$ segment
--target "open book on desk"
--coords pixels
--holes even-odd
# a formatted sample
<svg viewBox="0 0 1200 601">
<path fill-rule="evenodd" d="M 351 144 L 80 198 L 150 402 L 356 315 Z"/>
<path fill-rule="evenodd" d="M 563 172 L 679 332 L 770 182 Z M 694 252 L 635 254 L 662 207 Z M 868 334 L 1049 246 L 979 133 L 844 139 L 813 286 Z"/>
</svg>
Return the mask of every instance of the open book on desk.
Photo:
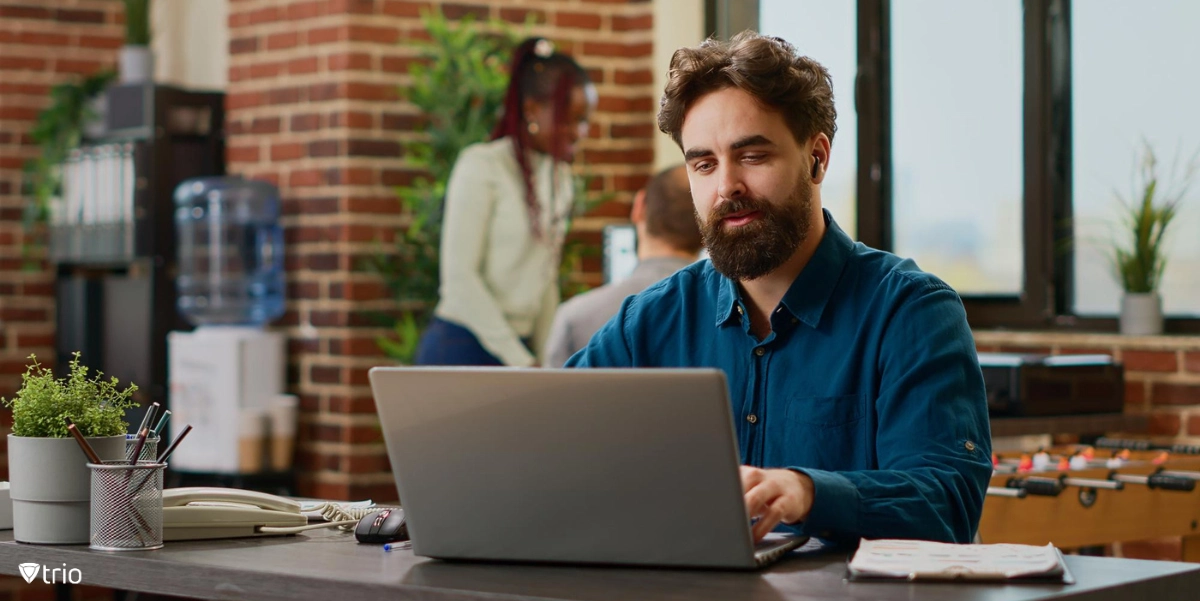
<svg viewBox="0 0 1200 601">
<path fill-rule="evenodd" d="M 1052 545 L 1042 546 L 1011 544 L 953 544 L 925 541 L 884 539 L 880 540 L 863 540 L 848 566 L 851 580 L 880 579 L 924 580 L 950 580 L 1058 583 L 1073 584 L 1074 580 L 1068 571 L 1060 551 Z"/>
</svg>

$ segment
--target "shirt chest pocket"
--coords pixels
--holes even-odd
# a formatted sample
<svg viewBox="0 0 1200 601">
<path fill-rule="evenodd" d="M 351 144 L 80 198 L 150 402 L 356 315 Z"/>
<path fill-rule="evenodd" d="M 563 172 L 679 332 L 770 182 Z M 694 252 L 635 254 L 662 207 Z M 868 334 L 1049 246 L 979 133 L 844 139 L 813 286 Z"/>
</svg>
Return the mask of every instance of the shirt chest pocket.
<svg viewBox="0 0 1200 601">
<path fill-rule="evenodd" d="M 768 449 L 768 461 L 776 465 L 806 467 L 830 470 L 867 469 L 873 455 L 873 425 L 870 397 L 864 394 L 815 397 L 811 396 L 796 396 L 787 405 L 781 436 L 773 437 L 782 444 L 774 449 Z"/>
</svg>

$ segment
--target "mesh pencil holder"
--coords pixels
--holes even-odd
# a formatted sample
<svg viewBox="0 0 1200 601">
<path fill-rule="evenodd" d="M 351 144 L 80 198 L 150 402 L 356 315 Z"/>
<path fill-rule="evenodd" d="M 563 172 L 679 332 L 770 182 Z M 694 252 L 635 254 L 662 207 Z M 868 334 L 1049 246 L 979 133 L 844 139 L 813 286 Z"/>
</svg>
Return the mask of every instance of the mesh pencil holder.
<svg viewBox="0 0 1200 601">
<path fill-rule="evenodd" d="M 159 436 L 148 436 L 138 457 L 139 462 L 146 461 L 153 462 L 157 457 L 157 449 L 160 438 Z M 132 454 L 137 444 L 138 436 L 134 434 L 126 434 L 126 450 L 125 455 L 127 461 L 132 459 Z"/>
<path fill-rule="evenodd" d="M 126 462 L 108 461 L 101 465 L 88 463 L 91 475 L 90 549 L 116 551 L 157 549 L 163 547 L 163 475 L 166 465 L 149 461 L 131 465 Z"/>
</svg>

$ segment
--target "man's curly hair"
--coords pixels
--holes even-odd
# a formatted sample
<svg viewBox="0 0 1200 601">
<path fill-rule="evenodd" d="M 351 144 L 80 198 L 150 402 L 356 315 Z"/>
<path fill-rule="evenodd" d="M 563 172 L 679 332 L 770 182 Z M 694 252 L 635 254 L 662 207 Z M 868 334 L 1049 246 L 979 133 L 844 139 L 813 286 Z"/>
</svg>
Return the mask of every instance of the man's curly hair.
<svg viewBox="0 0 1200 601">
<path fill-rule="evenodd" d="M 803 144 L 816 133 L 823 131 L 832 143 L 836 129 L 836 116 L 830 75 L 824 67 L 812 59 L 799 55 L 791 44 L 777 37 L 763 36 L 751 31 L 743 31 L 726 43 L 710 38 L 698 46 L 682 48 L 674 53 L 670 63 L 668 82 L 661 100 L 658 121 L 660 130 L 669 135 L 682 149 L 681 130 L 686 113 L 696 100 L 709 93 L 730 87 L 736 87 L 748 93 L 765 106 L 779 110 L 799 144 Z"/>
</svg>

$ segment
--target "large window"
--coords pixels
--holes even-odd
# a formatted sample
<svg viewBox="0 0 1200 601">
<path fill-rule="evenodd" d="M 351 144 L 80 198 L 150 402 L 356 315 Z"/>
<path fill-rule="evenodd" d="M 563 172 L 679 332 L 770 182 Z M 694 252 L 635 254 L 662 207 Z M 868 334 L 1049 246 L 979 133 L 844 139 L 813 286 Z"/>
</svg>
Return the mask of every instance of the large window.
<svg viewBox="0 0 1200 601">
<path fill-rule="evenodd" d="M 761 33 L 787 39 L 803 54 L 812 58 L 827 68 L 833 81 L 835 105 L 838 114 L 837 127 L 825 181 L 822 186 L 822 203 L 832 214 L 841 228 L 853 237 L 856 231 L 857 123 L 854 101 L 854 88 L 857 65 L 856 40 L 856 8 L 854 2 L 819 0 L 760 0 Z"/>
<path fill-rule="evenodd" d="M 928 0 L 891 3 L 891 58 L 892 188 L 894 252 L 915 259 L 923 269 L 939 275 L 962 294 L 1020 294 L 1023 285 L 1022 192 L 1022 8 L 1019 0 L 993 0 L 967 3 L 960 0 Z"/>
<path fill-rule="evenodd" d="M 1162 177 L 1169 178 L 1172 162 L 1188 163 L 1200 148 L 1200 114 L 1193 105 L 1200 94 L 1200 79 L 1191 76 L 1200 52 L 1200 38 L 1192 31 L 1200 19 L 1200 2 L 1189 0 L 904 0 L 757 0 L 760 30 L 787 39 L 831 69 L 839 99 L 840 125 L 853 113 L 857 140 L 855 171 L 839 179 L 854 182 L 852 194 L 829 185 L 828 198 L 854 198 L 857 236 L 866 243 L 913 259 L 960 290 L 973 326 L 1115 329 L 1120 294 L 1106 246 L 1121 215 L 1116 193 L 1128 200 L 1133 193 L 1136 162 L 1146 143 L 1156 152 Z M 1169 332 L 1200 332 L 1200 327 L 1200 242 L 1200 176 L 1182 205 L 1167 246 L 1169 259 L 1161 287 Z M 843 128 L 834 157 L 844 159 L 847 142 Z M 850 20 L 854 27 L 853 63 L 848 57 Z"/>
<path fill-rule="evenodd" d="M 1194 77 L 1200 55 L 1200 38 L 1194 32 L 1200 20 L 1200 2 L 1159 0 L 1133 3 L 1120 0 L 1092 0 L 1072 3 L 1071 21 L 1073 154 L 1072 177 L 1075 239 L 1074 310 L 1081 314 L 1113 314 L 1117 309 L 1121 292 L 1113 273 L 1107 241 L 1120 234 L 1121 203 L 1140 193 L 1141 178 L 1134 172 L 1147 144 L 1157 158 L 1161 187 L 1175 182 L 1200 147 L 1200 78 Z M 1184 202 L 1167 243 L 1168 261 L 1160 291 L 1166 314 L 1200 314 L 1200 214 L 1200 186 L 1194 186 Z"/>
</svg>

